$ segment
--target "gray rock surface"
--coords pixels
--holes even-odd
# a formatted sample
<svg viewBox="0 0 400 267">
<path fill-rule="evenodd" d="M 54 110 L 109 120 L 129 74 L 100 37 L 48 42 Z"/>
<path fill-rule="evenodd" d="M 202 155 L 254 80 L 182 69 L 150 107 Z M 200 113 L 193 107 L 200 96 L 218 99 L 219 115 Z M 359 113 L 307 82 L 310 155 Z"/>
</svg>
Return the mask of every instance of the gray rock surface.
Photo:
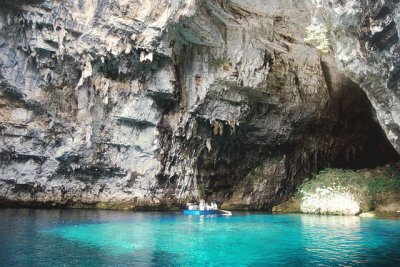
<svg viewBox="0 0 400 267">
<path fill-rule="evenodd" d="M 321 11 L 326 13 L 320 18 L 338 17 L 350 7 L 294 0 L 274 1 L 251 1 L 243 0 L 221 1 L 120 0 L 116 1 L 0 1 L 0 189 L 1 205 L 21 205 L 147 209 L 175 209 L 187 201 L 200 198 L 216 199 L 227 207 L 246 209 L 267 209 L 287 199 L 308 174 L 324 167 L 368 167 L 398 159 L 398 155 L 375 120 L 374 108 L 387 137 L 398 151 L 398 83 L 393 53 L 398 56 L 398 40 L 380 50 L 371 44 L 372 58 L 359 59 L 345 49 L 348 42 L 360 42 L 349 28 L 359 26 L 356 11 L 334 25 L 335 35 L 340 27 L 349 27 L 342 39 L 336 36 L 334 52 L 323 56 L 311 43 L 305 42 L 307 25 L 322 22 L 315 19 Z M 386 67 L 383 77 L 380 69 L 373 69 L 373 57 Z M 397 6 L 393 4 L 390 15 L 397 26 L 398 17 Z M 375 76 L 358 69 L 374 71 Z M 384 86 L 374 93 L 377 84 Z"/>
<path fill-rule="evenodd" d="M 332 23 L 332 43 L 337 63 L 343 72 L 360 86 L 367 94 L 376 112 L 376 116 L 386 135 L 397 151 L 400 152 L 400 44 L 399 40 L 400 32 L 400 2 L 395 0 L 371 1 L 355 1 L 350 0 L 342 1 L 324 1 L 318 1 L 319 5 L 314 14 L 323 18 L 319 23 Z"/>
</svg>

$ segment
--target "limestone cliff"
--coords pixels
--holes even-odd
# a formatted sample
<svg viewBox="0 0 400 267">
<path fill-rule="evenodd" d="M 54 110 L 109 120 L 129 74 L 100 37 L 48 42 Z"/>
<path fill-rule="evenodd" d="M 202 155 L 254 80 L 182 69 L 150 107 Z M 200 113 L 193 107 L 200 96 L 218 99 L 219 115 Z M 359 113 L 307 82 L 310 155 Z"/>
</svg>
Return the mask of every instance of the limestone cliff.
<svg viewBox="0 0 400 267">
<path fill-rule="evenodd" d="M 190 199 L 202 197 L 215 199 L 227 207 L 246 209 L 268 209 L 288 198 L 307 175 L 324 167 L 369 167 L 397 160 L 399 147 L 398 73 L 398 30 L 385 45 L 360 38 L 349 26 L 364 31 L 358 19 L 378 8 L 364 3 L 352 18 L 350 14 L 332 26 L 332 51 L 324 54 L 311 42 L 307 41 L 309 26 L 342 16 L 351 1 L 317 2 L 292 0 L 274 1 L 222 0 L 184 1 L 161 0 L 27 1 L 0 1 L 0 123 L 1 135 L 0 190 L 1 204 L 116 207 L 142 209 L 175 208 Z M 348 42 L 371 45 L 361 59 L 345 49 Z M 398 29 L 398 5 L 393 1 L 385 18 L 392 21 Z M 375 30 L 370 30 L 370 38 L 374 39 Z M 377 59 L 381 67 L 373 68 Z M 338 29 L 346 33 L 341 37 Z"/>
<path fill-rule="evenodd" d="M 332 46 L 338 66 L 355 82 L 364 89 L 375 110 L 377 118 L 386 135 L 396 150 L 400 152 L 400 44 L 399 40 L 400 32 L 400 3 L 396 0 L 372 1 L 357 1 L 347 0 L 333 1 L 317 0 L 313 21 L 317 23 L 328 24 L 331 28 Z"/>
</svg>

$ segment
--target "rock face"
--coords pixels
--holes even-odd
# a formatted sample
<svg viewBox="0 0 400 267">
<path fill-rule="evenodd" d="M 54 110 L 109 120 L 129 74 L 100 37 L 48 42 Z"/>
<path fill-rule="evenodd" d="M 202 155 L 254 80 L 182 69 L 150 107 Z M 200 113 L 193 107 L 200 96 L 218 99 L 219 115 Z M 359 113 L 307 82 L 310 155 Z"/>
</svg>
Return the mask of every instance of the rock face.
<svg viewBox="0 0 400 267">
<path fill-rule="evenodd" d="M 400 32 L 400 2 L 396 0 L 372 1 L 347 1 L 319 1 L 315 15 L 325 14 L 323 23 L 331 22 L 335 56 L 338 64 L 343 71 L 366 92 L 373 106 L 380 124 L 385 132 L 387 137 L 397 151 L 400 152 L 400 44 L 399 40 Z"/>
<path fill-rule="evenodd" d="M 359 168 L 377 165 L 398 159 L 398 140 L 399 112 L 396 102 L 398 98 L 398 80 L 393 68 L 399 62 L 391 58 L 390 53 L 398 53 L 398 34 L 381 47 L 381 40 L 371 44 L 373 57 L 388 68 L 385 76 L 366 74 L 362 76 L 357 66 L 375 70 L 372 58 L 350 57 L 345 50 L 345 42 L 363 42 L 350 33 L 336 40 L 335 53 L 324 55 L 303 40 L 307 37 L 306 29 L 321 10 L 329 10 L 329 16 L 339 16 L 342 9 L 323 3 L 291 0 L 277 1 L 249 1 L 245 0 L 215 1 L 124 0 L 112 1 L 45 1 L 0 1 L 0 123 L 1 135 L 0 190 L 1 204 L 116 207 L 138 209 L 172 209 L 191 199 L 202 197 L 217 200 L 226 207 L 245 209 L 267 209 L 287 199 L 307 175 L 326 166 Z M 386 136 L 375 119 L 370 98 Z M 396 12 L 393 7 L 389 12 L 396 26 Z M 334 56 L 345 71 L 337 68 Z M 358 60 L 355 67 L 350 60 Z"/>
</svg>

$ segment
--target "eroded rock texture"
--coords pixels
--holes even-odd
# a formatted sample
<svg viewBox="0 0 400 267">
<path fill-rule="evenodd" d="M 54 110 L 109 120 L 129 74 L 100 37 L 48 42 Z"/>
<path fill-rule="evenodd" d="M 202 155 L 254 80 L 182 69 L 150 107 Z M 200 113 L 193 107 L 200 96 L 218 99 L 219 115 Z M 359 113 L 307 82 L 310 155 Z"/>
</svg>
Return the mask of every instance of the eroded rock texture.
<svg viewBox="0 0 400 267">
<path fill-rule="evenodd" d="M 398 152 L 400 151 L 400 46 L 399 38 L 400 34 L 400 4 L 398 0 L 370 1 L 357 1 L 346 0 L 342 1 L 319 1 L 314 14 L 321 18 L 325 18 L 323 23 L 331 23 L 335 55 L 341 69 L 366 92 L 376 112 L 376 116 L 390 141 Z"/>
<path fill-rule="evenodd" d="M 0 94 L 1 160 L 0 193 L 2 204 L 116 207 L 142 209 L 174 208 L 191 199 L 202 197 L 219 200 L 225 207 L 247 209 L 267 209 L 287 199 L 307 175 L 326 166 L 359 168 L 382 164 L 399 158 L 380 128 L 368 98 L 360 87 L 367 88 L 351 71 L 348 79 L 336 66 L 334 54 L 322 55 L 311 45 L 304 42 L 307 27 L 325 6 L 307 1 L 250 1 L 244 0 L 216 1 L 121 0 L 115 1 L 89 1 L 0 1 Z M 385 126 L 372 94 L 367 91 L 377 111 L 377 117 L 395 148 L 399 132 Z M 341 52 L 338 39 L 336 56 L 343 66 L 345 52 Z M 394 79 L 394 89 L 384 88 L 379 90 L 398 92 L 398 80 Z M 389 64 L 395 62 L 388 56 L 380 60 Z M 368 62 L 358 62 L 363 68 L 371 67 Z M 393 106 L 387 101 L 386 111 L 391 112 Z M 393 49 L 386 46 L 379 53 Z M 400 114 L 393 108 L 392 117 Z M 397 38 L 390 47 L 398 45 Z M 355 38 L 349 34 L 346 40 Z"/>
</svg>

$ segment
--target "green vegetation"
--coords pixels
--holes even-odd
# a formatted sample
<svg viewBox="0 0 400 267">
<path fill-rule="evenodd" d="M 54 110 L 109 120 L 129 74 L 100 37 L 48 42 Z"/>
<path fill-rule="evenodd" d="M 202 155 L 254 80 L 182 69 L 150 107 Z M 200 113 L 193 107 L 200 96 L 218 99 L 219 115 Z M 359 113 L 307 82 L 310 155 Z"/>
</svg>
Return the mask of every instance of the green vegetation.
<svg viewBox="0 0 400 267">
<path fill-rule="evenodd" d="M 225 71 L 229 71 L 231 69 L 232 65 L 233 64 L 229 62 L 229 59 L 223 56 L 224 57 L 220 57 L 211 59 L 210 64 L 210 66 L 214 69 L 218 69 L 222 67 Z"/>
<path fill-rule="evenodd" d="M 318 199 L 331 198 L 336 195 L 346 195 L 358 203 L 362 212 L 373 210 L 376 206 L 396 203 L 400 198 L 400 172 L 393 167 L 384 167 L 371 170 L 356 171 L 339 169 L 326 169 L 315 175 L 312 179 L 305 182 L 299 187 L 294 199 L 303 202 L 313 197 L 316 202 Z"/>
<path fill-rule="evenodd" d="M 353 193 L 358 192 L 363 192 L 366 188 L 366 184 L 363 176 L 358 173 L 351 170 L 335 169 L 325 169 L 318 173 L 311 179 L 300 186 L 296 194 L 296 198 L 302 198 L 306 192 L 314 192 L 317 188 L 340 187 L 349 188 Z"/>
<path fill-rule="evenodd" d="M 315 175 L 313 179 L 301 185 L 296 196 L 297 198 L 301 198 L 303 202 L 312 202 L 316 203 L 315 205 L 318 209 L 318 202 L 322 202 L 323 199 L 336 198 L 337 195 L 341 197 L 354 198 L 354 200 L 360 203 L 360 207 L 362 211 L 370 210 L 372 201 L 367 184 L 364 177 L 359 173 L 350 170 L 334 169 L 326 169 Z M 328 211 L 324 211 L 324 213 L 328 213 Z M 336 214 L 341 212 L 333 212 Z"/>
<path fill-rule="evenodd" d="M 389 167 L 384 173 L 376 176 L 368 182 L 368 189 L 369 187 L 371 193 L 375 194 L 394 193 L 400 192 L 400 171 L 397 170 L 393 167 Z"/>
</svg>

